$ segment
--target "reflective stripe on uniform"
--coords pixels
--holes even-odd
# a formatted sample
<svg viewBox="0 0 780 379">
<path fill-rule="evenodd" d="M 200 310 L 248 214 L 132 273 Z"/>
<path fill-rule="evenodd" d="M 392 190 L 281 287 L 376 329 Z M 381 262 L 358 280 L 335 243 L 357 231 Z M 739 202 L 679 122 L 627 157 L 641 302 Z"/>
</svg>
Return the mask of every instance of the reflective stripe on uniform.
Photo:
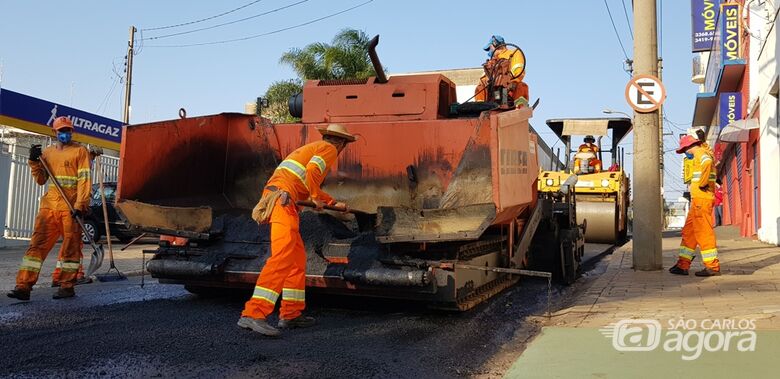
<svg viewBox="0 0 780 379">
<path fill-rule="evenodd" d="M 78 172 L 78 181 L 89 180 L 90 180 L 91 172 L 90 174 L 90 169 L 79 169 Z"/>
<path fill-rule="evenodd" d="M 690 261 L 693 259 L 693 255 L 695 252 L 695 250 L 682 246 L 679 249 L 679 258 L 682 258 L 687 260 Z"/>
<path fill-rule="evenodd" d="M 277 169 L 283 169 L 288 171 L 292 173 L 298 177 L 301 181 L 305 183 L 306 177 L 306 171 L 305 167 L 298 162 L 291 159 L 287 159 L 280 163 Z"/>
<path fill-rule="evenodd" d="M 703 250 L 701 253 L 703 262 L 711 262 L 717 259 L 717 248 L 713 249 Z"/>
<path fill-rule="evenodd" d="M 73 176 L 55 176 L 56 179 L 60 186 L 64 188 L 75 188 L 77 184 L 78 178 Z M 55 184 L 51 183 L 51 187 Z"/>
<path fill-rule="evenodd" d="M 252 298 L 255 299 L 265 300 L 271 304 L 276 304 L 279 294 L 275 291 L 259 286 L 255 286 Z"/>
<path fill-rule="evenodd" d="M 309 162 L 309 163 L 313 163 L 317 165 L 321 173 L 324 173 L 326 168 L 326 163 L 324 159 L 322 157 L 318 156 L 313 156 Z"/>
<path fill-rule="evenodd" d="M 703 164 L 708 161 L 712 161 L 712 158 L 708 155 L 703 155 L 700 160 L 700 163 Z"/>
<path fill-rule="evenodd" d="M 282 297 L 283 301 L 296 301 L 301 302 L 305 301 L 305 290 L 301 290 L 288 288 L 283 288 Z"/>
<path fill-rule="evenodd" d="M 76 261 L 64 261 L 62 264 L 62 271 L 65 272 L 77 272 L 79 268 L 80 264 L 80 262 Z"/>
<path fill-rule="evenodd" d="M 515 70 L 518 69 L 522 69 L 524 66 L 524 64 L 516 63 L 518 64 L 513 65 L 510 71 L 514 74 Z M 519 72 L 518 73 L 519 75 Z"/>
<path fill-rule="evenodd" d="M 42 260 L 35 257 L 27 256 L 23 256 L 22 263 L 19 270 L 24 270 L 28 271 L 39 272 L 41 268 L 42 264 Z"/>
</svg>

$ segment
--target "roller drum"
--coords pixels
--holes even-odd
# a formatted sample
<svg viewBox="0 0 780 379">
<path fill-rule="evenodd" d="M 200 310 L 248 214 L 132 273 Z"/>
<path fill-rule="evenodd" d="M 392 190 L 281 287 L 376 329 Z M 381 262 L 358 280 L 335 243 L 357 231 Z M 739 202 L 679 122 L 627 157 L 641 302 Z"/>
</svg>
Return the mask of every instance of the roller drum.
<svg viewBox="0 0 780 379">
<path fill-rule="evenodd" d="M 577 223 L 581 224 L 586 221 L 585 241 L 591 243 L 616 243 L 618 235 L 616 203 L 612 202 L 600 202 L 578 201 L 576 205 Z"/>
</svg>

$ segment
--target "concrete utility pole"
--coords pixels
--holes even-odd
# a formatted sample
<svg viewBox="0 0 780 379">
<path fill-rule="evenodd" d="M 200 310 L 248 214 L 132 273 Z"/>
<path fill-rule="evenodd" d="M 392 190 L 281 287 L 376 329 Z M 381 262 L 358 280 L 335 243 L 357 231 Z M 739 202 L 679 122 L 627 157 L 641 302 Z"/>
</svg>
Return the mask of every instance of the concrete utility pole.
<svg viewBox="0 0 780 379">
<path fill-rule="evenodd" d="M 661 229 L 663 212 L 660 186 L 659 129 L 659 110 L 647 113 L 635 112 L 634 125 L 634 199 L 633 203 L 634 213 L 633 264 L 635 269 L 648 271 L 662 269 Z M 634 0 L 634 8 L 634 75 L 658 75 L 656 0 Z"/>
<path fill-rule="evenodd" d="M 129 124 L 130 110 L 131 89 L 132 77 L 132 66 L 134 50 L 134 35 L 137 29 L 133 26 L 131 26 L 130 29 L 128 45 L 128 50 L 126 58 L 126 69 L 125 92 L 125 96 L 123 116 L 123 122 L 125 125 Z"/>
</svg>

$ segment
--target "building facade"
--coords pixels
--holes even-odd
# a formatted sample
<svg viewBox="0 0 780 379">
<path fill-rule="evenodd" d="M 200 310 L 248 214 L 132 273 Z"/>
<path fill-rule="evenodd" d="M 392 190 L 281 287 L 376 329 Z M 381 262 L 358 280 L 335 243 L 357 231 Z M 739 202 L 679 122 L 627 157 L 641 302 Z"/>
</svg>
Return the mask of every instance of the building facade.
<svg viewBox="0 0 780 379">
<path fill-rule="evenodd" d="M 780 239 L 780 143 L 778 133 L 778 118 L 777 23 L 777 11 L 769 1 L 750 0 L 726 1 L 721 3 L 717 0 L 692 0 L 694 35 L 694 48 L 696 48 L 697 25 L 711 25 L 714 29 L 710 48 L 696 52 L 694 59 L 694 82 L 700 84 L 691 127 L 705 129 L 709 145 L 713 147 L 724 195 L 723 208 L 723 224 L 739 226 L 742 236 L 754 236 L 767 243 L 778 244 Z M 716 9 L 715 22 L 696 19 L 706 14 L 700 9 Z"/>
</svg>

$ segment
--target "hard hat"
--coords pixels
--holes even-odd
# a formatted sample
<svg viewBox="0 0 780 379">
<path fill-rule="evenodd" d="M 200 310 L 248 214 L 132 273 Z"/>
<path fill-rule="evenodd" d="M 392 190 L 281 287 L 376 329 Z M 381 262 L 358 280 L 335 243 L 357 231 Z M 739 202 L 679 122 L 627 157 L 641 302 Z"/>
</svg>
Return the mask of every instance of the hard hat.
<svg viewBox="0 0 780 379">
<path fill-rule="evenodd" d="M 680 140 L 680 147 L 675 151 L 679 154 L 680 154 L 684 153 L 687 149 L 700 143 L 702 142 L 698 140 L 698 139 L 692 136 L 688 135 L 684 135 Z"/>
<path fill-rule="evenodd" d="M 52 128 L 56 131 L 58 131 L 62 129 L 68 128 L 72 130 L 74 129 L 72 121 L 68 118 L 64 116 L 60 116 L 55 119 L 52 125 Z"/>
<path fill-rule="evenodd" d="M 348 141 L 348 142 L 352 142 L 356 141 L 356 137 L 348 132 L 348 131 L 343 125 L 337 124 L 331 124 L 326 128 L 318 128 L 318 131 L 324 136 L 328 135 L 337 137 L 342 138 Z"/>
<path fill-rule="evenodd" d="M 584 139 L 585 142 L 589 142 L 594 143 L 595 141 L 595 139 L 593 135 L 586 135 Z"/>
<path fill-rule="evenodd" d="M 505 41 L 503 37 L 499 35 L 492 35 L 489 41 L 483 48 L 483 50 L 488 51 L 489 51 L 491 46 L 496 45 L 500 45 L 505 44 Z"/>
</svg>

